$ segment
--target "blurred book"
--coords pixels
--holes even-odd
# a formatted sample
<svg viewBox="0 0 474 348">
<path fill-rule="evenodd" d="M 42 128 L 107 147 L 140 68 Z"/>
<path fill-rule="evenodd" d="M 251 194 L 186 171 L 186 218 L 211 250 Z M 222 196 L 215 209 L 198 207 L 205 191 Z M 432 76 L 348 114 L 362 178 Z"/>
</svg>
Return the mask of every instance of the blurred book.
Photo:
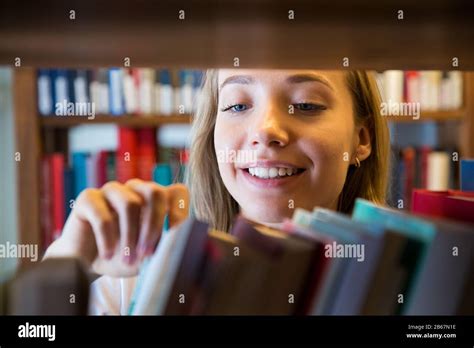
<svg viewBox="0 0 474 348">
<path fill-rule="evenodd" d="M 39 114 L 44 116 L 59 115 L 78 115 L 84 106 L 79 104 L 90 104 L 94 106 L 94 112 L 98 115 L 127 115 L 142 116 L 182 114 L 190 114 L 196 110 L 196 103 L 202 80 L 203 71 L 186 69 L 178 70 L 143 68 L 100 68 L 95 70 L 73 69 L 39 69 L 37 75 L 38 101 L 38 108 Z"/>
<path fill-rule="evenodd" d="M 240 217 L 235 220 L 230 233 L 214 230 L 207 224 L 192 218 L 167 232 L 141 276 L 142 285 L 136 289 L 130 315 L 291 315 L 298 314 L 353 315 L 367 314 L 378 315 L 402 314 L 417 315 L 439 315 L 474 314 L 474 304 L 470 299 L 473 282 L 474 225 L 450 220 L 417 216 L 376 205 L 358 198 L 352 217 L 317 207 L 313 212 L 297 210 L 292 220 L 288 220 L 278 229 L 260 225 Z"/>
<path fill-rule="evenodd" d="M 458 71 L 413 71 L 389 70 L 377 74 L 376 78 L 383 101 L 387 103 L 419 103 L 422 111 L 453 110 L 458 110 L 462 108 L 463 102 L 463 82 L 462 73 Z"/>
</svg>

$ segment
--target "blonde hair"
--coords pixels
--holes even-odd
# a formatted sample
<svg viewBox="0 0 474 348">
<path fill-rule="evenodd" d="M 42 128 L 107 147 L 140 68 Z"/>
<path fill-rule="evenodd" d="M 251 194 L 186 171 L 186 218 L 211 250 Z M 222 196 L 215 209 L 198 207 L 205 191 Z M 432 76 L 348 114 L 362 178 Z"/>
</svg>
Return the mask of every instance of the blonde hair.
<svg viewBox="0 0 474 348">
<path fill-rule="evenodd" d="M 208 70 L 203 81 L 202 89 L 192 127 L 192 139 L 190 151 L 190 160 L 186 180 L 191 193 L 191 211 L 199 219 L 207 222 L 214 228 L 224 231 L 229 231 L 235 217 L 239 212 L 239 206 L 227 190 L 220 176 L 214 145 L 214 129 L 216 120 L 218 103 L 218 70 Z M 380 115 L 380 106 L 381 100 L 375 80 L 371 73 L 363 71 L 350 71 L 347 75 L 347 83 L 352 96 L 355 119 L 356 125 L 365 124 L 368 128 L 371 140 L 372 151 L 369 157 L 361 163 L 361 167 L 356 169 L 353 165 L 349 168 L 344 186 L 339 198 L 339 205 L 338 210 L 350 214 L 357 196 L 381 204 L 385 204 L 389 169 L 390 145 L 386 120 Z"/>
</svg>

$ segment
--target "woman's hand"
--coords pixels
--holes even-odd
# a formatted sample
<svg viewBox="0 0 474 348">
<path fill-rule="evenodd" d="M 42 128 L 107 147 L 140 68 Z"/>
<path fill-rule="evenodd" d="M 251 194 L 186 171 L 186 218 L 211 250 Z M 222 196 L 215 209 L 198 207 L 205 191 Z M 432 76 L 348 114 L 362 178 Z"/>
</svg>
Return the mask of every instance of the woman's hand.
<svg viewBox="0 0 474 348">
<path fill-rule="evenodd" d="M 177 184 L 165 187 L 152 182 L 147 182 L 133 178 L 124 184 L 116 182 L 109 182 L 99 189 L 86 189 L 79 195 L 71 212 L 66 222 L 61 236 L 46 251 L 45 258 L 54 257 L 79 257 L 97 273 L 120 277 L 132 276 L 138 274 L 138 266 L 144 257 L 153 253 L 160 239 L 165 217 L 168 213 L 170 227 L 175 226 L 187 218 L 188 214 L 189 192 L 183 184 Z"/>
</svg>

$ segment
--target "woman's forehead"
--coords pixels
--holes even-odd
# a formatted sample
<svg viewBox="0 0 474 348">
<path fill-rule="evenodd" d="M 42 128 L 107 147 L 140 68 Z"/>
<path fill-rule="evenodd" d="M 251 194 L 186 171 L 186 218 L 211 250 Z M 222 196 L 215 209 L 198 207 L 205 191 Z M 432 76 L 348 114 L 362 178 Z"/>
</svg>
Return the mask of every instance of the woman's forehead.
<svg viewBox="0 0 474 348">
<path fill-rule="evenodd" d="M 296 69 L 286 70 L 288 69 L 218 69 L 218 78 L 219 90 L 228 83 L 250 84 L 257 83 L 286 83 L 309 82 L 313 81 L 321 83 L 332 89 L 336 89 L 343 86 L 346 72 L 341 70 L 318 70 Z"/>
</svg>

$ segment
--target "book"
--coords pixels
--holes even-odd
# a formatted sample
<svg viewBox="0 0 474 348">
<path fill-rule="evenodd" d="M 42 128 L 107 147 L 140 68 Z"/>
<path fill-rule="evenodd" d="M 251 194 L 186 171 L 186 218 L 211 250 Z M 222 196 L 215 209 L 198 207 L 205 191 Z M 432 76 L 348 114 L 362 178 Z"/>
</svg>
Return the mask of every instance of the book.
<svg viewBox="0 0 474 348">
<path fill-rule="evenodd" d="M 462 191 L 474 191 L 474 159 L 462 159 L 460 165 L 460 187 Z"/>
<path fill-rule="evenodd" d="M 164 233 L 156 251 L 151 258 L 146 268 L 148 272 L 143 277 L 143 281 L 140 287 L 140 293 L 135 296 L 136 301 L 131 312 L 134 315 L 184 314 L 189 309 L 192 302 L 192 286 L 196 279 L 200 264 L 203 260 L 203 248 L 207 239 L 208 225 L 191 218 L 180 226 L 178 230 L 172 230 L 168 233 Z"/>
<path fill-rule="evenodd" d="M 83 190 L 87 188 L 87 159 L 89 154 L 85 152 L 76 152 L 72 154 L 72 164 L 74 179 L 74 196 L 77 197 Z"/>
<path fill-rule="evenodd" d="M 60 153 L 55 153 L 51 155 L 51 176 L 52 198 L 52 212 L 53 232 L 52 236 L 53 240 L 57 239 L 61 234 L 65 219 L 65 203 L 64 199 L 65 195 L 64 176 L 65 165 L 64 160 L 64 155 Z"/>
<path fill-rule="evenodd" d="M 409 278 L 404 297 L 401 313 L 413 315 L 455 315 L 460 309 L 458 305 L 466 295 L 463 292 L 472 268 L 472 246 L 473 241 L 472 226 L 439 220 L 428 220 L 388 208 L 377 206 L 365 200 L 357 199 L 353 214 L 354 219 L 368 223 L 374 221 L 380 223 L 389 228 L 419 240 L 419 251 L 414 254 L 415 266 Z"/>
<path fill-rule="evenodd" d="M 138 143 L 137 134 L 135 129 L 126 127 L 118 127 L 118 147 L 116 155 L 116 170 L 117 180 L 122 183 L 125 183 L 126 181 L 137 177 L 138 170 L 137 166 L 138 156 L 137 157 L 138 149 Z"/>
<path fill-rule="evenodd" d="M 303 300 L 303 287 L 310 271 L 310 267 L 309 262 L 312 258 L 314 250 L 314 244 L 294 237 L 290 234 L 261 225 L 254 225 L 240 215 L 234 223 L 232 230 L 232 235 L 236 236 L 240 242 L 253 248 L 261 251 L 272 257 L 274 261 L 274 270 L 267 280 L 267 284 L 270 289 L 266 294 L 265 299 L 260 299 L 268 304 L 265 305 L 266 310 L 265 314 L 272 315 L 282 315 L 295 314 L 300 304 Z"/>
<path fill-rule="evenodd" d="M 433 191 L 417 189 L 413 191 L 413 201 L 412 212 L 414 213 L 436 217 L 442 217 L 474 224 L 474 216 L 472 213 L 474 210 L 474 196 L 462 195 L 462 192 L 456 193 L 456 191 Z"/>
<path fill-rule="evenodd" d="M 364 302 L 372 284 L 374 283 L 374 278 L 376 271 L 378 265 L 383 256 L 384 238 L 385 230 L 383 226 L 378 224 L 370 224 L 370 225 L 359 223 L 353 220 L 348 216 L 331 211 L 327 209 L 320 208 L 316 208 L 312 214 L 313 218 L 326 222 L 330 224 L 334 224 L 349 232 L 357 235 L 355 249 L 358 246 L 363 246 L 363 260 L 353 256 L 345 276 L 338 287 L 335 291 L 336 293 L 333 305 L 329 313 L 336 315 L 355 315 L 362 314 Z"/>
<path fill-rule="evenodd" d="M 267 291 L 273 291 L 266 286 L 262 286 L 262 281 L 266 280 L 273 268 L 271 257 L 264 253 L 259 252 L 239 241 L 236 237 L 222 231 L 210 230 L 207 248 L 207 255 L 200 285 L 200 299 L 193 309 L 193 313 L 211 315 L 257 315 L 267 313 L 268 308 L 262 299 L 267 295 Z"/>
</svg>

